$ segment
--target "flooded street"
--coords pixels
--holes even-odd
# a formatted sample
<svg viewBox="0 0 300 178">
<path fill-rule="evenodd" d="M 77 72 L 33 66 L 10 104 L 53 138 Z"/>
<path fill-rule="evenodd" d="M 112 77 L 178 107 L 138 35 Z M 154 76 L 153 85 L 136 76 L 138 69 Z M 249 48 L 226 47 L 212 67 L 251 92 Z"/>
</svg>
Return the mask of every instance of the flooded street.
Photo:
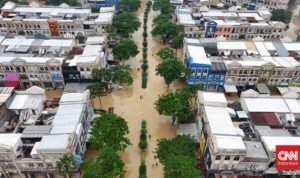
<svg viewBox="0 0 300 178">
<path fill-rule="evenodd" d="M 154 103 L 160 94 L 166 93 L 166 87 L 163 78 L 155 75 L 155 67 L 160 61 L 155 54 L 161 48 L 161 44 L 157 42 L 151 37 L 152 23 L 153 18 L 158 14 L 151 10 L 148 17 L 148 62 L 149 66 L 148 73 L 148 81 L 146 90 L 141 88 L 141 70 L 137 72 L 137 68 L 140 68 L 141 64 L 140 60 L 142 60 L 142 25 L 138 31 L 133 34 L 133 38 L 138 45 L 140 53 L 135 57 L 126 62 L 132 67 L 132 74 L 134 81 L 133 85 L 129 87 L 126 87 L 122 90 L 115 89 L 113 93 L 107 96 L 101 97 L 103 108 L 107 110 L 110 107 L 114 107 L 114 112 L 127 120 L 130 132 L 129 137 L 132 143 L 121 155 L 126 165 L 126 178 L 134 178 L 138 177 L 139 166 L 141 162 L 140 155 L 140 150 L 138 146 L 141 123 L 143 119 L 147 121 L 147 125 L 148 133 L 151 134 L 151 139 L 147 141 L 149 145 L 146 154 L 147 176 L 151 178 L 159 178 L 163 177 L 163 170 L 160 163 L 158 167 L 152 168 L 152 163 L 159 163 L 158 159 L 154 159 L 154 155 L 152 152 L 156 147 L 156 140 L 162 138 L 171 138 L 175 136 L 175 127 L 171 125 L 171 121 L 170 117 L 161 116 L 155 111 Z M 138 10 L 138 16 L 141 22 L 143 22 L 143 14 L 146 2 L 142 1 L 142 10 Z M 182 82 L 176 80 L 169 90 L 174 90 L 182 87 Z M 93 150 L 87 152 L 87 156 L 91 156 L 98 153 Z M 99 108 L 99 102 L 97 98 L 95 101 L 95 107 Z M 142 100 L 139 96 L 143 96 Z"/>
</svg>

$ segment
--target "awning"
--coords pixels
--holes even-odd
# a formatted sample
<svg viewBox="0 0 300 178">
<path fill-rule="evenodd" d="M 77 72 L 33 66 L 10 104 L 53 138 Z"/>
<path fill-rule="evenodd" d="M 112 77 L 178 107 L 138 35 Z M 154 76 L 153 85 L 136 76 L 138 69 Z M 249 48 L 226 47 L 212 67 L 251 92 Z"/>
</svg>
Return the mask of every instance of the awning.
<svg viewBox="0 0 300 178">
<path fill-rule="evenodd" d="M 7 81 L 6 83 L 6 87 L 17 87 L 19 85 L 19 81 Z"/>
<path fill-rule="evenodd" d="M 257 84 L 256 87 L 259 93 L 262 94 L 270 94 L 270 91 L 266 84 Z"/>
<path fill-rule="evenodd" d="M 228 93 L 237 93 L 238 92 L 236 86 L 234 85 L 226 85 L 225 83 L 224 88 L 227 94 Z"/>
</svg>

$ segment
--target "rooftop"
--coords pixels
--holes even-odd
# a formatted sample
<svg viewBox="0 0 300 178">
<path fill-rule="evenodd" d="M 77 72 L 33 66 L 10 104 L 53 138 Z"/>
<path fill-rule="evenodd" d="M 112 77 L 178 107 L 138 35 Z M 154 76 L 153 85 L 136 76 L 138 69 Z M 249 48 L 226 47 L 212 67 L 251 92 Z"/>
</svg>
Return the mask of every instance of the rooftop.
<svg viewBox="0 0 300 178">
<path fill-rule="evenodd" d="M 262 136 L 261 138 L 263 143 L 268 151 L 273 152 L 277 151 L 276 150 L 276 145 L 299 145 L 300 141 L 300 137 L 288 136 Z"/>
<path fill-rule="evenodd" d="M 198 102 L 206 106 L 212 106 L 227 107 L 227 101 L 225 95 L 222 93 L 215 93 L 202 91 L 198 91 L 197 96 L 198 94 Z"/>
<path fill-rule="evenodd" d="M 38 148 L 36 148 L 37 152 L 41 153 L 46 152 L 55 152 L 53 151 L 62 152 L 66 152 L 69 144 L 69 141 L 70 135 L 66 135 L 68 134 L 64 135 L 51 135 L 43 136 L 41 141 L 38 146 Z"/>
<path fill-rule="evenodd" d="M 227 152 L 238 153 L 246 153 L 246 148 L 244 143 L 240 136 L 225 136 L 215 135 L 216 142 L 218 153 L 221 153 L 222 155 L 222 152 L 229 153 Z"/>
<path fill-rule="evenodd" d="M 241 100 L 243 108 L 249 112 L 268 112 L 285 113 L 289 113 L 290 111 L 284 100 L 280 98 L 242 98 Z"/>
<path fill-rule="evenodd" d="M 247 151 L 246 159 L 251 162 L 252 160 L 259 161 L 257 160 L 264 162 L 268 162 L 269 160 L 269 158 L 261 142 L 251 141 L 244 141 Z"/>
</svg>

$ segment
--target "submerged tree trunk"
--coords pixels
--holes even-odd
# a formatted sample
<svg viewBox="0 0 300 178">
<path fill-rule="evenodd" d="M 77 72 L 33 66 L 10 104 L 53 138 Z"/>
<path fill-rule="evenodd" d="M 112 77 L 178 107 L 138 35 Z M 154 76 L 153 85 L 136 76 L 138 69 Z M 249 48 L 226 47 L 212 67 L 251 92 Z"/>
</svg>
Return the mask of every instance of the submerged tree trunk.
<svg viewBox="0 0 300 178">
<path fill-rule="evenodd" d="M 176 120 L 176 117 L 174 113 L 172 116 L 172 125 L 174 125 Z"/>
<path fill-rule="evenodd" d="M 100 109 L 102 109 L 102 104 L 101 100 L 100 95 L 98 97 L 100 105 Z"/>
</svg>

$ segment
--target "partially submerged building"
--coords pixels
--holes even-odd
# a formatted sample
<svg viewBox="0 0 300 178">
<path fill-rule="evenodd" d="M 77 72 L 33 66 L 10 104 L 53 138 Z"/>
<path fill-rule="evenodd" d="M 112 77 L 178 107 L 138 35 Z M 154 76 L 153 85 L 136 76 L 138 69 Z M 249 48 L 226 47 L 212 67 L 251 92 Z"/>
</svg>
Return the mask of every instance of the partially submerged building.
<svg viewBox="0 0 300 178">
<path fill-rule="evenodd" d="M 41 102 L 41 98 L 43 89 L 37 87 L 33 87 L 23 92 L 19 93 L 13 98 L 9 107 L 16 113 L 8 119 L 11 128 L 4 133 L 0 134 L 0 157 L 2 164 L 0 164 L 0 171 L 5 177 L 9 177 L 15 175 L 19 177 L 29 177 L 41 175 L 45 177 L 54 177 L 58 174 L 57 165 L 58 160 L 65 155 L 70 155 L 76 161 L 78 167 L 83 161 L 83 156 L 86 150 L 86 141 L 91 118 L 93 117 L 93 111 L 91 106 L 90 95 L 88 90 L 78 93 L 69 93 L 63 94 L 57 108 L 45 108 L 45 103 Z M 21 96 L 25 98 L 20 99 Z"/>
</svg>

